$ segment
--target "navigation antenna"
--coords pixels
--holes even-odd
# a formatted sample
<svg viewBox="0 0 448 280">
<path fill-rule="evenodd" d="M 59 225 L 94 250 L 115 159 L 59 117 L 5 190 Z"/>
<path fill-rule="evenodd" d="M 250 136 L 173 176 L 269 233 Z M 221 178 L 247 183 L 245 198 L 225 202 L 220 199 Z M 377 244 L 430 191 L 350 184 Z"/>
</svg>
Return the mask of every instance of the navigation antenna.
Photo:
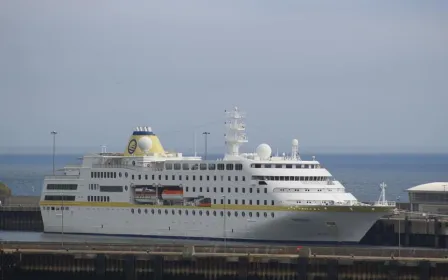
<svg viewBox="0 0 448 280">
<path fill-rule="evenodd" d="M 377 203 L 379 205 L 386 205 L 388 204 L 386 198 L 386 190 L 387 186 L 384 182 L 380 184 L 380 187 L 381 191 L 380 196 Z"/>
<path fill-rule="evenodd" d="M 106 153 L 107 151 L 107 146 L 105 145 L 101 145 L 101 153 Z"/>
<path fill-rule="evenodd" d="M 227 119 L 225 123 L 226 131 L 225 138 L 225 142 L 227 149 L 226 155 L 237 156 L 239 155 L 239 148 L 243 143 L 247 143 L 248 141 L 247 137 L 245 133 L 245 122 L 244 124 L 245 113 L 239 111 L 235 106 L 233 111 L 229 111 L 225 110 L 226 115 Z"/>
</svg>

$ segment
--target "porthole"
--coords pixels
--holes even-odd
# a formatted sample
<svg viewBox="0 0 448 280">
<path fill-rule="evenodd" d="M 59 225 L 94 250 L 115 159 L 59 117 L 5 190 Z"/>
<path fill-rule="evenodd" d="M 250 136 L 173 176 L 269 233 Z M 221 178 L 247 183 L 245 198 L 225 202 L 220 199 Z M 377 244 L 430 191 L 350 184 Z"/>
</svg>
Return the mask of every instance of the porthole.
<svg viewBox="0 0 448 280">
<path fill-rule="evenodd" d="M 182 210 L 178 210 L 178 214 L 181 215 L 182 215 Z"/>
<path fill-rule="evenodd" d="M 172 212 L 172 215 L 175 215 L 175 210 L 173 208 Z"/>
<path fill-rule="evenodd" d="M 132 165 L 135 166 L 135 161 L 132 161 Z"/>
<path fill-rule="evenodd" d="M 134 209 L 131 209 L 131 213 L 135 214 L 134 213 Z"/>
<path fill-rule="evenodd" d="M 209 215 L 209 211 L 207 209 L 206 214 L 208 217 Z"/>
<path fill-rule="evenodd" d="M 141 180 L 141 175 L 138 175 L 138 179 Z"/>
<path fill-rule="evenodd" d="M 252 212 L 247 213 L 249 214 L 249 217 L 252 217 Z"/>
<path fill-rule="evenodd" d="M 128 173 L 126 171 L 125 173 L 125 177 L 127 178 L 128 177 Z"/>
<path fill-rule="evenodd" d="M 119 177 L 121 178 L 122 177 L 122 173 L 120 171 L 119 173 Z"/>
<path fill-rule="evenodd" d="M 168 215 L 168 211 L 169 210 L 165 209 L 165 214 Z"/>
<path fill-rule="evenodd" d="M 195 215 L 195 210 L 192 210 L 192 215 Z"/>
<path fill-rule="evenodd" d="M 201 217 L 202 215 L 202 211 L 200 209 L 199 214 Z"/>
<path fill-rule="evenodd" d="M 227 212 L 227 216 L 230 217 L 231 216 L 231 212 Z"/>
<path fill-rule="evenodd" d="M 256 217 L 259 217 L 260 216 L 258 211 L 257 213 L 256 211 Z"/>
<path fill-rule="evenodd" d="M 125 191 L 128 191 L 128 186 L 126 184 L 125 188 Z"/>
<path fill-rule="evenodd" d="M 141 214 L 141 209 L 138 209 L 138 213 Z"/>
<path fill-rule="evenodd" d="M 271 212 L 271 217 L 274 218 L 275 214 L 274 216 L 274 212 Z"/>
<path fill-rule="evenodd" d="M 143 210 L 145 211 L 145 214 L 148 214 L 148 209 Z"/>
<path fill-rule="evenodd" d="M 223 216 L 223 211 L 220 211 L 220 216 Z"/>
<path fill-rule="evenodd" d="M 234 215 L 235 213 L 235 217 L 238 217 L 238 212 L 235 211 Z"/>
<path fill-rule="evenodd" d="M 158 209 L 158 213 L 160 216 L 161 213 L 161 209 Z"/>
<path fill-rule="evenodd" d="M 213 211 L 213 215 L 216 216 L 216 211 Z"/>
<path fill-rule="evenodd" d="M 245 217 L 245 212 L 242 212 L 242 217 Z"/>
<path fill-rule="evenodd" d="M 154 214 L 155 212 L 155 210 L 153 209 L 151 209 L 151 214 Z"/>
<path fill-rule="evenodd" d="M 185 210 L 185 215 L 188 215 L 188 210 Z"/>
<path fill-rule="evenodd" d="M 267 213 L 265 211 L 264 213 L 264 217 L 267 217 Z"/>
</svg>

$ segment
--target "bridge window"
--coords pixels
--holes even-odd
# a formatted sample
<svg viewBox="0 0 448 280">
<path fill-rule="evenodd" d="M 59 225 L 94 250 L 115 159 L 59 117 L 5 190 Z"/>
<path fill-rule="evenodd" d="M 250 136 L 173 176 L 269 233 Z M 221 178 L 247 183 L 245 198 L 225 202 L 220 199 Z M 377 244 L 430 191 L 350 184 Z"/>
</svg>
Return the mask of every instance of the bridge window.
<svg viewBox="0 0 448 280">
<path fill-rule="evenodd" d="M 182 165 L 182 169 L 185 170 L 189 170 L 190 168 L 189 169 L 189 164 L 187 163 L 183 163 Z"/>
<path fill-rule="evenodd" d="M 75 196 L 63 195 L 46 195 L 45 198 L 45 200 L 52 201 L 75 201 Z"/>
<path fill-rule="evenodd" d="M 203 163 L 201 163 L 200 166 L 200 170 L 207 170 L 207 164 Z"/>
<path fill-rule="evenodd" d="M 217 169 L 220 170 L 224 170 L 224 164 L 223 163 L 219 163 L 218 165 L 217 163 Z"/>
<path fill-rule="evenodd" d="M 216 165 L 211 163 L 212 164 L 208 164 L 208 169 L 211 170 L 215 170 L 216 169 Z"/>
<path fill-rule="evenodd" d="M 77 190 L 78 185 L 76 184 L 47 184 L 47 189 L 50 190 Z"/>
<path fill-rule="evenodd" d="M 100 186 L 100 192 L 123 192 L 123 186 Z"/>
<path fill-rule="evenodd" d="M 181 164 L 179 163 L 174 163 L 174 170 L 181 170 Z"/>
<path fill-rule="evenodd" d="M 241 171 L 243 169 L 243 165 L 241 164 L 235 164 L 235 170 Z"/>
<path fill-rule="evenodd" d="M 171 163 L 167 163 L 166 162 L 165 167 L 167 170 L 172 170 L 173 168 L 173 164 Z"/>
</svg>

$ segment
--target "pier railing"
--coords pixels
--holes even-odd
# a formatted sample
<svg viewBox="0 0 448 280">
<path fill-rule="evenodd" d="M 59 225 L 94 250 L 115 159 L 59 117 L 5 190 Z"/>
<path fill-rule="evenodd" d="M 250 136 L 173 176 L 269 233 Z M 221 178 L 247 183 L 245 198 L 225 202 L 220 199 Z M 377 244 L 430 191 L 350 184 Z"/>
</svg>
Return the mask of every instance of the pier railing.
<svg viewBox="0 0 448 280">
<path fill-rule="evenodd" d="M 398 248 L 394 247 L 388 248 L 345 246 L 321 247 L 308 246 L 251 246 L 193 245 L 159 244 L 136 244 L 112 243 L 66 242 L 63 244 L 55 242 L 10 242 L 2 240 L 0 246 L 1 250 L 32 251 L 40 252 L 45 251 L 51 252 L 64 251 L 68 251 L 84 253 L 104 252 L 117 253 L 121 254 L 126 253 L 156 254 L 171 255 L 212 256 L 221 255 L 225 256 L 232 255 L 248 255 L 256 257 L 258 255 L 266 255 L 282 257 L 296 257 L 303 256 L 313 258 L 334 256 L 332 257 L 340 257 L 357 258 L 362 257 L 385 258 L 441 258 L 448 259 L 448 249 L 442 250 L 406 248 Z"/>
</svg>

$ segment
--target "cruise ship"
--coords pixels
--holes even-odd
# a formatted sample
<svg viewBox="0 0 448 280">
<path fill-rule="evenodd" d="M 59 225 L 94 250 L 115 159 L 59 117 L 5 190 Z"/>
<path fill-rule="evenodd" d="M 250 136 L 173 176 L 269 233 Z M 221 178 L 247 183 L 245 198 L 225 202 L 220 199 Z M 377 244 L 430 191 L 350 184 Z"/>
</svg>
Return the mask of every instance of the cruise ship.
<svg viewBox="0 0 448 280">
<path fill-rule="evenodd" d="M 292 139 L 291 152 L 274 155 L 270 146 L 264 143 L 259 145 L 254 153 L 240 153 L 239 147 L 248 141 L 245 131 L 245 114 L 236 108 L 226 112 L 225 155 L 220 159 L 210 160 L 195 156 L 185 156 L 181 153 L 169 152 L 164 149 L 159 138 L 150 127 L 136 127 L 131 135 L 123 154 L 104 152 L 84 155 L 79 166 L 65 166 L 61 175 L 45 176 L 40 204 L 45 233 L 89 234 L 196 239 L 271 242 L 336 243 L 358 243 L 375 222 L 383 216 L 393 213 L 396 203 L 383 200 L 375 203 L 362 203 L 349 193 L 314 156 L 307 161 L 300 157 L 298 139 Z"/>
</svg>

